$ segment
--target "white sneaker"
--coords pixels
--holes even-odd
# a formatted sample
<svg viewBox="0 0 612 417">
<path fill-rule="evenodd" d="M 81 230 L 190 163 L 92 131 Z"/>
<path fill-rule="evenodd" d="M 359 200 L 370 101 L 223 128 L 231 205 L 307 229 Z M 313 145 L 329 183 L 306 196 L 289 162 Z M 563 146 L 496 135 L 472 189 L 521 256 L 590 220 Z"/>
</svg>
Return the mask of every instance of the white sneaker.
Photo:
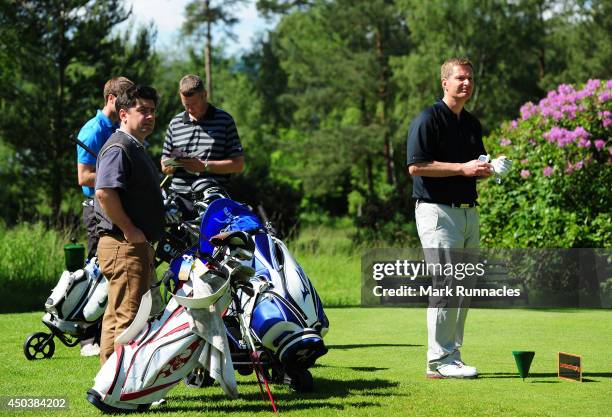
<svg viewBox="0 0 612 417">
<path fill-rule="evenodd" d="M 98 356 L 100 353 L 100 346 L 97 344 L 92 343 L 90 344 L 86 344 L 82 346 L 81 347 L 80 351 L 80 355 L 86 357 L 94 356 Z"/>
<path fill-rule="evenodd" d="M 151 408 L 155 408 L 160 407 L 166 404 L 167 402 L 167 400 L 163 398 L 162 399 L 155 401 L 151 403 Z"/>
<path fill-rule="evenodd" d="M 434 371 L 428 369 L 426 376 L 431 379 L 449 379 L 453 378 L 458 379 L 470 379 L 477 378 L 478 374 L 476 368 L 471 366 L 465 365 L 462 361 L 456 360 L 451 363 L 441 365 Z"/>
</svg>

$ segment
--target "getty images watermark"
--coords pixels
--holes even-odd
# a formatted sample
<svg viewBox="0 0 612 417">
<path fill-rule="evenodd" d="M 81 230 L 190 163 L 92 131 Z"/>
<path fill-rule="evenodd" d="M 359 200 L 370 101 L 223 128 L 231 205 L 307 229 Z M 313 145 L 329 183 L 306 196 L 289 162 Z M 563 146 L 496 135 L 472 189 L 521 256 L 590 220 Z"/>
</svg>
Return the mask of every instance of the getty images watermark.
<svg viewBox="0 0 612 417">
<path fill-rule="evenodd" d="M 362 285 L 361 298 L 363 306 L 395 305 L 400 306 L 440 305 L 440 301 L 452 306 L 454 301 L 470 297 L 473 307 L 612 307 L 612 251 L 606 249 L 404 249 L 374 249 L 362 254 Z"/>
</svg>

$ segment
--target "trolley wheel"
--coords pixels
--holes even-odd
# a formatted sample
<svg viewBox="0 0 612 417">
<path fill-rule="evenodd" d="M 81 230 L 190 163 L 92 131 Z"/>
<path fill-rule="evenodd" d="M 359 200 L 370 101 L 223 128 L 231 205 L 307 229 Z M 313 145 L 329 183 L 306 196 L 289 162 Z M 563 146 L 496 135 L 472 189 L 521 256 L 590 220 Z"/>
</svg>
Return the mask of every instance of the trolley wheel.
<svg viewBox="0 0 612 417">
<path fill-rule="evenodd" d="M 44 359 L 48 359 L 53 356 L 55 349 L 55 343 L 53 339 L 54 335 L 42 332 L 37 332 L 28 336 L 23 346 L 24 354 L 28 360 Z"/>
<path fill-rule="evenodd" d="M 184 384 L 188 387 L 193 388 L 201 388 L 208 387 L 213 385 L 215 381 L 208 373 L 204 368 L 196 368 L 183 379 Z"/>
<path fill-rule="evenodd" d="M 314 387 L 313 378 L 311 373 L 306 369 L 298 369 L 287 373 L 285 377 L 285 381 L 289 383 L 289 387 L 294 391 L 300 393 L 312 392 Z"/>
</svg>

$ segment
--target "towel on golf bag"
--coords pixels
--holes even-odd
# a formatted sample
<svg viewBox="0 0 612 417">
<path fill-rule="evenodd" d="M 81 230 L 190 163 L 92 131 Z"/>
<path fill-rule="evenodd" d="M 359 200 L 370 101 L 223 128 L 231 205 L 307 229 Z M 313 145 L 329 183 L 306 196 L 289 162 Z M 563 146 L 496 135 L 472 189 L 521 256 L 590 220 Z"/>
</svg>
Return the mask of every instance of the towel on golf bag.
<svg viewBox="0 0 612 417">
<path fill-rule="evenodd" d="M 207 332 L 202 332 L 210 341 L 193 331 L 200 318 L 194 318 L 193 313 L 203 309 L 208 309 L 210 316 L 199 316 L 208 319 L 224 310 L 228 301 L 226 294 L 229 288 L 229 280 L 220 279 L 218 274 L 209 273 L 207 268 L 197 259 L 189 280 L 185 282 L 169 302 L 160 318 L 152 321 L 146 321 L 151 307 L 150 292 L 145 295 L 134 321 L 116 340 L 118 344 L 114 352 L 97 374 L 93 388 L 89 392 L 89 400 L 104 411 L 136 410 L 141 405 L 151 403 L 164 397 L 166 393 L 194 369 L 202 365 L 200 359 L 216 367 L 210 376 L 222 375 L 221 384 L 226 393 L 234 398 L 237 394 L 236 382 L 233 376 L 233 366 L 229 352 L 219 351 L 217 347 L 228 346 L 224 328 L 216 334 L 216 326 L 209 327 Z M 199 281 L 205 282 L 207 285 L 200 285 Z M 202 296 L 197 298 L 196 292 Z M 209 311 L 213 308 L 214 314 Z M 198 289 L 193 291 L 195 285 Z M 216 337 L 221 337 L 221 342 Z M 134 334 L 138 335 L 130 338 Z"/>
<path fill-rule="evenodd" d="M 217 303 L 213 304 L 208 308 L 198 309 L 190 309 L 192 320 L 192 325 L 191 330 L 208 342 L 204 347 L 200 356 L 199 361 L 202 366 L 209 371 L 209 375 L 219 383 L 226 394 L 233 398 L 237 398 L 238 394 L 233 365 L 229 348 L 225 327 L 221 315 L 230 303 L 231 299 L 228 290 Z M 210 282 L 205 282 L 201 280 L 195 280 L 193 288 L 194 298 L 199 298 L 211 293 Z M 217 277 L 219 280 L 224 278 Z"/>
</svg>

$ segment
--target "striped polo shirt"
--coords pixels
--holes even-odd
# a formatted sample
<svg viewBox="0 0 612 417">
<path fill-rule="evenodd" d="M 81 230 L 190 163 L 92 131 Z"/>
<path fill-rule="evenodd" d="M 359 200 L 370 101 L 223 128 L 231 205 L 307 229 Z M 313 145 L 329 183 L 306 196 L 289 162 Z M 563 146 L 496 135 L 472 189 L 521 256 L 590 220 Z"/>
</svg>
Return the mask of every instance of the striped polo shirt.
<svg viewBox="0 0 612 417">
<path fill-rule="evenodd" d="M 206 112 L 202 120 L 195 121 L 191 119 L 186 111 L 180 113 L 173 117 L 168 126 L 162 152 L 162 158 L 170 158 L 172 150 L 177 149 L 190 156 L 196 157 L 204 161 L 215 160 L 222 160 L 241 156 L 243 152 L 235 123 L 230 114 L 209 104 Z M 172 180 L 172 188 L 179 193 L 186 194 L 190 192 L 192 183 L 199 178 L 210 178 L 216 180 L 220 185 L 224 186 L 228 183 L 230 174 L 222 174 L 204 173 L 192 174 L 180 168 L 175 171 Z"/>
</svg>

